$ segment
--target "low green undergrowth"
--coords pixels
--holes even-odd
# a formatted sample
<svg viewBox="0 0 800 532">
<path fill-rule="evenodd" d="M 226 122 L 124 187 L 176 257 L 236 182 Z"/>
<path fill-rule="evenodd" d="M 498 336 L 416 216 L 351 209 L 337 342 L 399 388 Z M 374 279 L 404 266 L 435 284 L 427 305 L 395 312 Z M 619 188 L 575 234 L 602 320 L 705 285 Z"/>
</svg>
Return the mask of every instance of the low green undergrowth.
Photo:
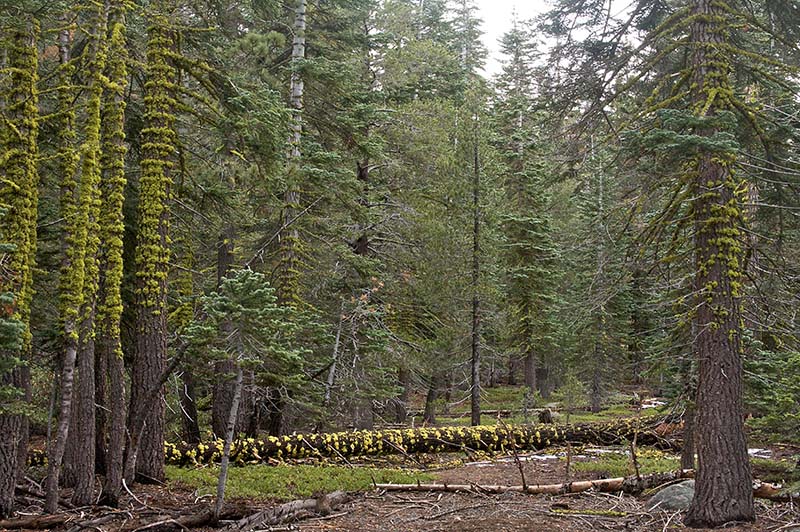
<svg viewBox="0 0 800 532">
<path fill-rule="evenodd" d="M 797 467 L 797 462 L 786 459 L 779 460 L 775 460 L 759 458 L 750 458 L 754 476 L 764 481 L 785 484 L 792 484 L 800 481 L 800 468 Z"/>
<path fill-rule="evenodd" d="M 290 500 L 311 496 L 316 493 L 340 490 L 349 491 L 361 491 L 370 489 L 374 482 L 381 483 L 412 483 L 418 481 L 423 482 L 433 478 L 429 474 L 405 470 L 361 467 L 352 467 L 325 465 L 280 465 L 275 466 L 263 465 L 251 465 L 244 467 L 230 467 L 226 489 L 226 497 L 262 500 Z M 198 495 L 212 494 L 216 493 L 216 487 L 219 470 L 219 466 L 191 468 L 167 466 L 166 471 L 170 482 L 197 490 Z"/>
<path fill-rule="evenodd" d="M 576 461 L 571 465 L 574 471 L 599 473 L 611 478 L 628 476 L 636 474 L 630 456 L 621 452 L 610 452 L 601 454 L 597 458 L 590 461 Z M 668 455 L 657 450 L 649 449 L 637 449 L 637 459 L 639 466 L 639 474 L 645 474 L 675 471 L 680 468 L 680 461 L 678 457 Z"/>
</svg>

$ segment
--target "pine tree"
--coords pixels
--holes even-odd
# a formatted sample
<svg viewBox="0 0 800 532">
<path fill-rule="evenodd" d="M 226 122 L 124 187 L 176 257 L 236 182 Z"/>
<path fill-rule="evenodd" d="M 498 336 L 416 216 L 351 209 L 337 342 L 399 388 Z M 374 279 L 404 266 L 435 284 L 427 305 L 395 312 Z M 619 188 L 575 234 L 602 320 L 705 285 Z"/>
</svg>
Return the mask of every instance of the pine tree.
<svg viewBox="0 0 800 532">
<path fill-rule="evenodd" d="M 1 277 L 0 293 L 13 298 L 13 302 L 5 306 L 5 317 L 23 328 L 21 345 L 8 341 L 1 352 L 0 385 L 5 391 L 0 410 L 0 518 L 12 514 L 18 469 L 18 453 L 26 453 L 27 441 L 20 441 L 24 413 L 20 403 L 26 385 L 20 363 L 26 359 L 31 346 L 30 317 L 30 305 L 33 292 L 33 274 L 37 236 L 38 184 L 37 162 L 38 112 L 38 57 L 37 46 L 39 35 L 39 22 L 27 16 L 12 28 L 8 38 L 7 76 L 4 80 L 4 112 L 7 117 L 1 136 L 0 167 L 2 182 L 0 189 L 0 204 L 8 210 L 1 227 L 0 242 L 15 242 L 13 251 L 6 248 L 9 258 Z"/>
<path fill-rule="evenodd" d="M 552 308 L 554 301 L 552 290 L 556 280 L 553 274 L 557 253 L 550 234 L 549 201 L 545 186 L 547 167 L 543 162 L 546 148 L 540 130 L 545 117 L 541 111 L 537 111 L 534 36 L 521 24 L 515 21 L 512 29 L 502 37 L 501 49 L 508 58 L 497 81 L 498 100 L 495 115 L 499 146 L 507 167 L 504 186 L 507 200 L 500 222 L 504 237 L 504 261 L 508 271 L 504 291 L 508 302 L 511 327 L 510 338 L 514 354 L 509 361 L 509 381 L 513 384 L 517 353 L 521 354 L 524 360 L 525 383 L 532 393 L 541 388 L 536 369 L 543 364 L 547 350 L 552 348 L 553 338 Z"/>
<path fill-rule="evenodd" d="M 125 171 L 126 148 L 124 127 L 125 111 L 125 88 L 127 81 L 127 51 L 125 39 L 125 5 L 121 2 L 114 2 L 109 12 L 108 47 L 108 57 L 105 76 L 108 82 L 102 104 L 102 177 L 101 190 L 102 196 L 100 217 L 102 274 L 99 287 L 96 342 L 99 356 L 105 359 L 108 375 L 109 421 L 106 425 L 107 435 L 100 431 L 100 436 L 106 442 L 105 465 L 105 477 L 101 498 L 102 503 L 113 507 L 117 506 L 122 488 L 126 417 L 125 392 L 125 377 L 120 326 L 122 311 L 123 249 L 124 227 L 123 216 L 124 192 L 126 184 Z"/>
<path fill-rule="evenodd" d="M 132 366 L 129 429 L 131 435 L 126 466 L 126 478 L 132 478 L 134 469 L 139 478 L 148 481 L 161 481 L 164 477 L 164 415 L 162 375 L 166 368 L 167 334 L 166 328 L 167 308 L 166 304 L 169 251 L 169 197 L 176 142 L 175 121 L 176 103 L 174 92 L 176 73 L 169 60 L 174 44 L 174 37 L 169 18 L 172 12 L 167 2 L 158 2 L 153 8 L 148 33 L 145 94 L 145 127 L 142 132 L 143 137 L 138 218 L 139 230 L 136 252 L 137 300 L 137 344 Z"/>
</svg>

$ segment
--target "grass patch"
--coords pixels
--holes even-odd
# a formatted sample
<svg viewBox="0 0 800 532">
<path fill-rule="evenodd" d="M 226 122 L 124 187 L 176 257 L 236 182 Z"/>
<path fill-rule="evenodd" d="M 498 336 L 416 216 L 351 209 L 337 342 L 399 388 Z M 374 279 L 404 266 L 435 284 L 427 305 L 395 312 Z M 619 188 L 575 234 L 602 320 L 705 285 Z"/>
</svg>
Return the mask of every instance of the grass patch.
<svg viewBox="0 0 800 532">
<path fill-rule="evenodd" d="M 754 477 L 758 478 L 764 481 L 785 484 L 791 484 L 796 482 L 800 482 L 800 468 L 796 467 L 796 462 L 785 459 L 779 460 L 775 460 L 760 458 L 751 458 L 751 463 Z"/>
<path fill-rule="evenodd" d="M 602 453 L 597 458 L 590 461 L 574 461 L 571 468 L 575 471 L 600 473 L 610 478 L 630 476 L 636 474 L 631 459 L 627 454 L 620 452 Z M 656 473 L 674 471 L 680 468 L 680 461 L 678 457 L 667 455 L 660 451 L 652 449 L 638 449 L 637 454 L 640 474 Z"/>
<path fill-rule="evenodd" d="M 362 467 L 351 468 L 342 466 L 292 465 L 281 464 L 276 466 L 260 465 L 251 465 L 243 467 L 230 467 L 226 489 L 226 497 L 262 500 L 290 500 L 312 496 L 313 494 L 338 490 L 353 491 L 362 491 L 371 489 L 374 480 L 379 483 L 408 483 L 428 481 L 432 478 L 430 474 L 406 470 Z M 182 468 L 175 466 L 166 466 L 166 474 L 170 482 L 198 490 L 198 495 L 215 494 L 219 467 Z"/>
<path fill-rule="evenodd" d="M 612 421 L 622 417 L 628 418 L 637 416 L 636 410 L 627 404 L 612 404 L 597 413 L 593 413 L 590 411 L 576 411 L 570 415 L 570 423 L 591 423 Z M 560 416 L 559 421 L 563 423 L 566 419 L 566 412 L 559 412 Z M 656 412 L 650 409 L 641 413 L 642 416 L 651 415 Z"/>
</svg>

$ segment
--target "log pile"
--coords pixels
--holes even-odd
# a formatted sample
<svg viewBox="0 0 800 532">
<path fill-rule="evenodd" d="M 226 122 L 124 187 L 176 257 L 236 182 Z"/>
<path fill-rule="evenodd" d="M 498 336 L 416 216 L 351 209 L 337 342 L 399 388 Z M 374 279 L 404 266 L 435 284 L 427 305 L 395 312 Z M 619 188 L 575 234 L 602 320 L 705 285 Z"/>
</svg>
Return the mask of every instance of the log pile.
<svg viewBox="0 0 800 532">
<path fill-rule="evenodd" d="M 638 445 L 674 447 L 666 438 L 667 434 L 664 417 L 646 417 L 641 419 L 625 418 L 612 422 L 565 425 L 543 424 L 519 426 L 490 426 L 427 428 L 304 434 L 296 434 L 280 437 L 269 437 L 261 440 L 247 439 L 234 442 L 231 453 L 231 462 L 240 465 L 267 462 L 274 460 L 319 457 L 349 457 L 373 455 L 487 451 L 500 452 L 529 449 L 537 450 L 567 442 L 578 444 L 607 445 L 621 444 L 636 437 Z M 165 443 L 166 460 L 170 465 L 188 466 L 218 462 L 222 454 L 222 440 L 194 445 Z"/>
</svg>

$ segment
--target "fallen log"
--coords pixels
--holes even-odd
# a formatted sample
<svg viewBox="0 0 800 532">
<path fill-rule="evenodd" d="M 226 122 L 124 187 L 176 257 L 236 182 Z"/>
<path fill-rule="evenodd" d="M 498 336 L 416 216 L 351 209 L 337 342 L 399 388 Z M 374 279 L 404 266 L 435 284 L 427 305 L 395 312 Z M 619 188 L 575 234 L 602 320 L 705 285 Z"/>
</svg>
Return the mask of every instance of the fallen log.
<svg viewBox="0 0 800 532">
<path fill-rule="evenodd" d="M 225 528 L 222 532 L 246 532 L 256 527 L 271 526 L 294 520 L 303 514 L 312 512 L 322 515 L 329 515 L 333 509 L 349 501 L 350 497 L 344 491 L 338 491 L 316 498 L 292 501 L 257 513 L 243 519 Z"/>
<path fill-rule="evenodd" d="M 477 492 L 491 494 L 514 492 L 534 494 L 561 495 L 588 491 L 592 489 L 599 492 L 637 494 L 649 489 L 677 480 L 694 478 L 694 470 L 682 470 L 673 472 L 657 473 L 646 475 L 594 480 L 576 481 L 558 484 L 532 485 L 525 487 L 518 485 L 488 485 L 466 484 L 375 484 L 376 489 L 388 491 L 417 492 Z M 753 492 L 755 497 L 777 501 L 788 501 L 792 496 L 782 491 L 780 486 L 753 480 Z"/>
<path fill-rule="evenodd" d="M 510 492 L 517 492 L 531 494 L 538 494 L 559 495 L 584 492 L 592 489 L 602 492 L 621 492 L 631 494 L 637 494 L 643 491 L 674 480 L 693 478 L 694 470 L 682 470 L 673 472 L 659 473 L 638 477 L 634 476 L 582 481 L 576 481 L 558 484 L 530 485 L 526 487 L 515 485 L 440 484 L 375 484 L 376 489 L 389 491 L 456 492 L 470 491 L 491 494 L 498 494 Z"/>
<path fill-rule="evenodd" d="M 38 529 L 43 529 L 61 526 L 69 522 L 77 519 L 77 516 L 73 514 L 60 513 L 51 515 L 38 515 L 21 517 L 3 520 L 0 520 L 0 530 Z"/>
<path fill-rule="evenodd" d="M 275 459 L 318 457 L 347 457 L 373 455 L 429 453 L 468 451 L 497 451 L 539 449 L 568 442 L 579 444 L 608 445 L 620 444 L 630 440 L 636 435 L 637 444 L 673 448 L 674 444 L 664 438 L 679 425 L 659 417 L 625 418 L 613 422 L 564 425 L 546 424 L 503 426 L 452 427 L 300 434 L 266 438 L 262 440 L 247 439 L 234 442 L 231 451 L 231 462 L 240 465 L 263 462 Z M 170 465 L 188 466 L 218 462 L 222 455 L 223 441 L 195 444 L 165 444 L 166 460 Z"/>
</svg>

